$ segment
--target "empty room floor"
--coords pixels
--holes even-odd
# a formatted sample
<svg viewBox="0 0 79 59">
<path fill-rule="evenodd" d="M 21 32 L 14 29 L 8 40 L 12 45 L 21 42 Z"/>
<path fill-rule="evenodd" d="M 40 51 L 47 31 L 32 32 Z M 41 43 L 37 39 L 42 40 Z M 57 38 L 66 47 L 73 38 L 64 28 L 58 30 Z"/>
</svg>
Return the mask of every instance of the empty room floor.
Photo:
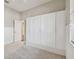
<svg viewBox="0 0 79 59">
<path fill-rule="evenodd" d="M 56 53 L 51 53 L 37 48 L 31 47 L 31 46 L 26 48 L 22 46 L 24 44 L 19 43 L 21 44 L 17 43 L 10 43 L 12 44 L 5 45 L 5 50 L 4 48 L 5 54 L 3 55 L 5 55 L 4 59 L 65 59 L 65 57 L 60 55 L 54 54 Z"/>
</svg>

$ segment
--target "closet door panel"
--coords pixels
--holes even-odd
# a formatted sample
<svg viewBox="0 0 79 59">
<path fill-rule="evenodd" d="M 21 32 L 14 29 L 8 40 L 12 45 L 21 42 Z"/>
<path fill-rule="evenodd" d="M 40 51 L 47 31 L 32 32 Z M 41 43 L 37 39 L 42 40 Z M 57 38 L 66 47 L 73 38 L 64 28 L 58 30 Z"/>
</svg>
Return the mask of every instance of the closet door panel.
<svg viewBox="0 0 79 59">
<path fill-rule="evenodd" d="M 50 30 L 49 33 L 50 31 L 50 45 L 48 45 L 52 48 L 55 48 L 55 42 L 56 44 L 55 37 L 55 13 L 51 13 L 50 16 L 50 27 L 49 25 Z"/>
<path fill-rule="evenodd" d="M 60 11 L 62 12 L 57 12 L 56 17 L 56 48 L 62 50 L 66 49 L 65 48 L 65 11 Z"/>
<path fill-rule="evenodd" d="M 47 15 L 42 15 L 41 18 L 41 44 L 45 46 L 48 46 L 49 39 L 48 41 L 49 37 L 48 38 L 49 35 L 48 30 L 50 29 L 48 28 L 49 26 L 48 22 L 49 24 L 48 17 Z"/>
<path fill-rule="evenodd" d="M 40 44 L 40 16 L 37 16 L 33 17 L 29 17 L 27 21 L 27 27 L 26 25 L 27 31 L 26 30 L 27 34 L 27 36 L 26 34 L 27 40 L 26 41 L 30 43 L 36 44 Z"/>
<path fill-rule="evenodd" d="M 34 20 L 30 17 L 29 16 L 26 20 L 26 43 L 33 42 L 34 37 L 33 35 L 34 31 L 33 33 L 34 28 L 33 30 L 34 25 L 32 20 Z"/>
<path fill-rule="evenodd" d="M 31 40 L 28 41 L 31 43 L 35 43 L 35 21 L 34 17 L 31 17 L 31 26 L 30 30 L 31 34 Z"/>
<path fill-rule="evenodd" d="M 35 16 L 33 21 L 32 19 L 33 22 L 34 20 L 34 27 L 33 30 L 34 28 L 33 32 L 34 31 L 33 35 L 35 36 L 34 40 L 33 40 L 35 44 L 40 44 L 40 16 Z"/>
<path fill-rule="evenodd" d="M 44 15 L 41 16 L 41 44 L 48 47 L 54 48 L 55 46 L 55 14 L 53 12 L 52 14 L 48 14 Z"/>
</svg>

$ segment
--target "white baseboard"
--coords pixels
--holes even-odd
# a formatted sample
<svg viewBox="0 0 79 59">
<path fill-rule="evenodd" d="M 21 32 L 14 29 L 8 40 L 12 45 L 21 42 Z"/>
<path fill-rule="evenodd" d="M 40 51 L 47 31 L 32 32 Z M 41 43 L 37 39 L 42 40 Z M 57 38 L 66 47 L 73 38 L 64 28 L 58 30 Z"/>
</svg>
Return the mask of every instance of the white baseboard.
<svg viewBox="0 0 79 59">
<path fill-rule="evenodd" d="M 41 49 L 45 50 L 49 52 L 50 52 L 61 55 L 65 56 L 65 51 L 64 50 L 60 50 L 55 48 L 51 48 L 49 47 L 43 46 L 39 44 L 31 43 L 32 42 L 28 43 L 27 42 L 26 47 L 29 46 L 35 47 Z"/>
</svg>

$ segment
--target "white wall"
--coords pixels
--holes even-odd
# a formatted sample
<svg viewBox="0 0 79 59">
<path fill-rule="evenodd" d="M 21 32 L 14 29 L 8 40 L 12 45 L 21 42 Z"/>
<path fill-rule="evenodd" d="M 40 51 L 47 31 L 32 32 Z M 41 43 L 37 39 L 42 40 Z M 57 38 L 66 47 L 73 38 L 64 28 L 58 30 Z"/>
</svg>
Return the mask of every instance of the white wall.
<svg viewBox="0 0 79 59">
<path fill-rule="evenodd" d="M 74 59 L 74 47 L 70 44 L 69 40 L 70 41 L 69 37 L 70 35 L 69 36 L 70 31 L 69 30 L 69 26 L 68 26 L 70 22 L 70 18 L 72 11 L 71 11 L 73 8 L 73 3 L 74 0 L 71 1 L 73 2 L 70 2 L 71 0 L 66 0 L 66 11 L 67 15 L 66 13 L 67 17 L 67 24 L 66 31 L 67 35 L 66 33 L 67 37 L 66 42 L 66 59 Z M 72 7 L 71 4 L 70 3 L 72 3 Z M 73 15 L 73 17 L 74 17 L 74 16 Z"/>
<path fill-rule="evenodd" d="M 7 27 L 13 27 L 13 20 L 19 20 L 20 18 L 20 13 L 19 13 L 16 11 L 11 9 L 6 6 L 4 6 L 4 14 L 5 12 L 4 16 L 5 20 L 4 18 L 4 26 Z"/>
<path fill-rule="evenodd" d="M 4 42 L 5 44 L 9 44 L 9 43 L 13 42 L 13 28 L 11 27 L 5 27 L 4 30 Z"/>
<path fill-rule="evenodd" d="M 25 20 L 26 18 L 26 17 L 30 16 L 34 16 L 42 14 L 45 14 L 57 11 L 62 10 L 66 9 L 65 8 L 65 0 L 54 0 L 56 1 L 52 1 L 50 2 L 36 7 L 23 12 L 22 15 L 22 19 Z"/>
<path fill-rule="evenodd" d="M 7 44 L 12 42 L 13 40 L 13 20 L 19 20 L 20 18 L 20 14 L 13 10 L 5 6 L 4 7 L 4 43 Z"/>
</svg>

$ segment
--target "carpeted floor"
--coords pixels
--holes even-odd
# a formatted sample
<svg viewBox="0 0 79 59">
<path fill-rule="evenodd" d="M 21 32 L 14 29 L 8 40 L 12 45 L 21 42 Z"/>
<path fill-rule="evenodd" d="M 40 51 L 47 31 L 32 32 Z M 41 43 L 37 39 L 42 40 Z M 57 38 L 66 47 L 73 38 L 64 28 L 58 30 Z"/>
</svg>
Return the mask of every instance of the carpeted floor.
<svg viewBox="0 0 79 59">
<path fill-rule="evenodd" d="M 4 59 L 65 59 L 65 57 L 63 56 L 52 53 L 46 51 L 36 48 L 32 47 L 28 47 L 26 48 L 21 45 L 23 44 L 17 44 L 19 43 L 15 44 L 17 43 L 14 44 L 13 42 L 12 44 L 6 45 L 5 46 L 5 50 L 4 48 L 5 54 L 3 55 L 5 55 Z"/>
</svg>

